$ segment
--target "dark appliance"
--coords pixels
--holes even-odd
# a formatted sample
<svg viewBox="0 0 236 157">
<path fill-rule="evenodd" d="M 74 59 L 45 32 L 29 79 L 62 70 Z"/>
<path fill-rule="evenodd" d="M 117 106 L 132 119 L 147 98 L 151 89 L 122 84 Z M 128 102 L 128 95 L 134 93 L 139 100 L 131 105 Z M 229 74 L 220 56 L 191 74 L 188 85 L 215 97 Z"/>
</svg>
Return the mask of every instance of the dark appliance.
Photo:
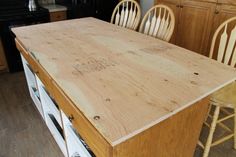
<svg viewBox="0 0 236 157">
<path fill-rule="evenodd" d="M 59 4 L 67 6 L 67 13 L 68 19 L 71 19 L 85 17 L 94 17 L 99 19 L 104 20 L 109 22 L 111 18 L 112 13 L 115 7 L 118 3 L 118 0 L 56 0 L 56 3 Z"/>
<path fill-rule="evenodd" d="M 22 62 L 21 61 L 20 54 L 16 47 L 14 39 L 15 37 L 11 30 L 12 27 L 29 25 L 41 23 L 49 22 L 49 14 L 48 10 L 43 8 L 39 6 L 37 2 L 36 1 L 37 9 L 31 12 L 28 7 L 28 1 L 30 0 L 0 0 L 0 37 L 2 40 L 2 42 L 10 73 L 11 72 L 15 72 L 23 70 Z"/>
</svg>

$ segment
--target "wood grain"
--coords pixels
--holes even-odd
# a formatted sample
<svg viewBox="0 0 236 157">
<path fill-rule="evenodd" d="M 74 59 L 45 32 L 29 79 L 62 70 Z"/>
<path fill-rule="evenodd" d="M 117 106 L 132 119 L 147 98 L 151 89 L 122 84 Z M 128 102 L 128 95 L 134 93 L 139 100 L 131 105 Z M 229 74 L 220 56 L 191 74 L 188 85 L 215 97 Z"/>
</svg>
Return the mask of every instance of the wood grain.
<svg viewBox="0 0 236 157">
<path fill-rule="evenodd" d="M 77 105 L 74 105 L 71 101 L 51 78 L 48 74 L 43 68 L 38 61 L 33 58 L 21 44 L 21 42 L 16 39 L 16 45 L 18 49 L 30 65 L 32 69 L 38 76 L 50 94 L 50 96 L 54 98 L 58 105 L 60 109 L 62 109 L 68 117 L 71 116 L 74 118 L 73 124 L 83 138 L 89 146 L 97 156 L 106 157 L 110 157 L 111 155 L 111 147 L 107 142 L 90 123 L 83 115 L 79 109 L 75 107 Z"/>
<path fill-rule="evenodd" d="M 235 80 L 236 76 L 234 69 L 203 56 L 199 55 L 178 47 L 127 29 L 126 29 L 91 18 L 86 18 L 82 19 L 72 20 L 54 23 L 15 28 L 13 30 L 17 37 L 28 51 L 33 53 L 37 60 L 55 82 L 77 107 L 85 117 L 112 146 L 117 145 L 144 131 L 186 108 L 227 84 Z"/>
<path fill-rule="evenodd" d="M 67 18 L 67 16 L 66 11 L 58 11 L 56 12 L 50 12 L 50 21 L 53 22 L 64 20 L 68 19 Z"/>
<path fill-rule="evenodd" d="M 113 157 L 159 157 L 157 156 L 166 157 L 192 157 L 196 146 L 204 118 L 207 112 L 208 106 L 209 98 L 205 98 L 205 99 L 197 103 L 164 121 L 155 126 L 154 126 L 147 131 L 140 133 L 140 135 L 136 136 L 114 148 L 114 152 Z"/>
</svg>

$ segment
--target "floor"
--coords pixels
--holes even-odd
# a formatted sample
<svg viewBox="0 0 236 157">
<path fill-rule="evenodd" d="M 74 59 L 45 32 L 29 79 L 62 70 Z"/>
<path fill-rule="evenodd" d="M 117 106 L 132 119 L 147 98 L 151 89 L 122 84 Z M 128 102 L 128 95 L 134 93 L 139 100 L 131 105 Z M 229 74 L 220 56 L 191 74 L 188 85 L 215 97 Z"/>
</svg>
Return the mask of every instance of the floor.
<svg viewBox="0 0 236 157">
<path fill-rule="evenodd" d="M 18 73 L 10 74 L 6 73 L 4 74 L 0 74 L 0 157 L 63 157 L 63 156 L 54 140 L 40 116 L 38 112 L 34 107 L 33 103 L 30 98 L 24 76 L 23 71 Z M 227 142 L 213 148 L 211 150 L 209 157 L 236 157 L 236 151 L 232 149 L 233 147 L 233 141 L 232 139 Z M 202 157 L 202 150 L 197 147 L 194 157 Z M 205 127 L 202 134 L 202 138 L 206 138 L 207 133 L 207 129 Z M 218 137 L 224 133 L 224 132 L 219 129 L 217 132 Z M 233 126 L 232 121 L 228 121 L 229 125 Z"/>
<path fill-rule="evenodd" d="M 38 111 L 34 108 L 33 103 L 30 98 L 25 80 L 24 74 L 21 71 L 20 73 L 10 74 L 0 74 L 0 157 L 63 157 L 63 156 L 49 131 L 39 115 Z"/>
</svg>

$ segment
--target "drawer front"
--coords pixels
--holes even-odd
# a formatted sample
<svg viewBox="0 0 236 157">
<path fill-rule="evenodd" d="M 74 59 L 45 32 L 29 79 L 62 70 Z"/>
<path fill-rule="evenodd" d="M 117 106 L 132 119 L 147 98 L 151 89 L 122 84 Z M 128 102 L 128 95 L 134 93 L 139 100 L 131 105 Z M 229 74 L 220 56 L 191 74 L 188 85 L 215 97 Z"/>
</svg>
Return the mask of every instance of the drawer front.
<svg viewBox="0 0 236 157">
<path fill-rule="evenodd" d="M 62 134 L 62 129 L 57 125 L 59 124 L 55 124 L 55 117 L 53 117 L 53 115 L 49 112 L 48 111 L 45 115 L 45 120 L 48 127 L 55 140 L 60 148 L 64 155 L 65 156 L 67 156 L 67 151 L 65 141 Z"/>
<path fill-rule="evenodd" d="M 37 80 L 38 85 L 39 89 L 39 92 L 41 100 L 41 102 L 44 113 L 45 115 L 48 112 L 52 113 L 55 118 L 61 127 L 62 127 L 62 122 L 60 114 L 59 108 L 57 104 L 55 102 L 49 95 L 45 88 L 45 87 L 42 83 L 38 77 Z"/>
<path fill-rule="evenodd" d="M 38 89 L 38 87 L 36 79 L 37 76 L 34 74 L 31 68 L 23 56 L 21 55 L 23 65 L 25 74 L 28 87 L 30 95 L 36 107 L 40 113 L 43 118 L 44 118 L 43 110 L 41 105 L 41 101 Z"/>
<path fill-rule="evenodd" d="M 31 68 L 27 62 L 21 54 L 21 56 L 23 65 L 26 78 L 28 86 L 32 88 L 36 88 L 37 89 L 36 79 L 34 74 Z"/>
<path fill-rule="evenodd" d="M 32 88 L 29 88 L 30 95 L 36 107 L 43 118 L 44 120 L 44 115 L 40 100 L 38 92 L 33 90 Z"/>
<path fill-rule="evenodd" d="M 78 134 L 76 132 L 72 125 L 66 116 L 63 112 L 64 111 L 61 111 L 63 123 L 63 126 L 65 135 L 66 143 L 67 143 L 68 153 L 69 157 L 95 157 L 95 156 L 88 147 Z"/>
<path fill-rule="evenodd" d="M 50 21 L 52 22 L 57 21 L 66 20 L 66 12 L 64 11 L 59 11 L 57 12 L 51 12 L 50 15 Z"/>
<path fill-rule="evenodd" d="M 113 156 L 112 155 L 112 148 L 110 144 L 104 139 L 84 116 L 75 106 L 72 102 L 63 92 L 54 81 L 52 81 L 53 87 L 53 93 L 54 97 L 60 108 L 64 112 L 66 116 L 70 117 L 72 119 L 72 123 L 74 127 L 76 130 L 86 142 L 89 146 L 96 156 L 109 157 Z"/>
</svg>

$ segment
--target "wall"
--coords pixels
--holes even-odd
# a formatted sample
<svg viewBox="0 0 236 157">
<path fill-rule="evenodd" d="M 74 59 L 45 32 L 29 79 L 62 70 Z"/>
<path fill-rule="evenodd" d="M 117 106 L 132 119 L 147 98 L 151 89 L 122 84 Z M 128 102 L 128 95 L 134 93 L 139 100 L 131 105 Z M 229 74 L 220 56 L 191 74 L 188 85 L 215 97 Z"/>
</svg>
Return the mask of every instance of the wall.
<svg viewBox="0 0 236 157">
<path fill-rule="evenodd" d="M 142 16 L 144 16 L 147 11 L 154 5 L 154 1 L 156 0 L 140 0 L 140 4 L 142 12 Z"/>
</svg>

